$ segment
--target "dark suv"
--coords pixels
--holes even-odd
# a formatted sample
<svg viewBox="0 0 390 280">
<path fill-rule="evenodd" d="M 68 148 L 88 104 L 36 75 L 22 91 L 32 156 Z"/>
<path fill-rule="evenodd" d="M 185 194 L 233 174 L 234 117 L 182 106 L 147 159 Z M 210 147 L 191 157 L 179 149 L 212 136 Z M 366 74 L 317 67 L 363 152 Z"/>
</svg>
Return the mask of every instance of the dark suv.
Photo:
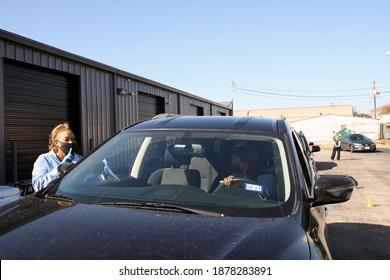
<svg viewBox="0 0 390 280">
<path fill-rule="evenodd" d="M 0 221 L 0 259 L 243 259 L 331 259 L 326 240 L 326 227 L 324 205 L 346 201 L 351 197 L 355 181 L 346 176 L 313 176 L 314 171 L 299 134 L 282 118 L 277 120 L 257 117 L 211 117 L 174 116 L 139 122 L 119 132 L 45 189 L 29 197 L 2 207 Z M 238 152 L 244 148 L 249 152 Z"/>
</svg>

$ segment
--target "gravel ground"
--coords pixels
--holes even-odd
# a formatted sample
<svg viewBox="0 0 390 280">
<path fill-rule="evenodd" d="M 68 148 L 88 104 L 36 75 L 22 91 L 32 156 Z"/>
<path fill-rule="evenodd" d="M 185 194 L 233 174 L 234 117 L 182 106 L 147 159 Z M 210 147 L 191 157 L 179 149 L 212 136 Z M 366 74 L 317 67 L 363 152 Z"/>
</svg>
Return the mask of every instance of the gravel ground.
<svg viewBox="0 0 390 280">
<path fill-rule="evenodd" d="M 373 153 L 361 152 L 351 153 L 348 151 L 342 151 L 340 161 L 330 159 L 331 149 L 329 145 L 322 145 L 320 152 L 315 153 L 315 158 L 319 174 L 328 174 L 349 175 L 355 178 L 359 183 L 352 196 L 348 202 L 328 206 L 329 211 L 327 219 L 328 223 L 328 237 L 329 245 L 333 259 L 338 260 L 390 260 L 390 148 L 390 146 L 378 145 L 377 151 Z"/>
</svg>

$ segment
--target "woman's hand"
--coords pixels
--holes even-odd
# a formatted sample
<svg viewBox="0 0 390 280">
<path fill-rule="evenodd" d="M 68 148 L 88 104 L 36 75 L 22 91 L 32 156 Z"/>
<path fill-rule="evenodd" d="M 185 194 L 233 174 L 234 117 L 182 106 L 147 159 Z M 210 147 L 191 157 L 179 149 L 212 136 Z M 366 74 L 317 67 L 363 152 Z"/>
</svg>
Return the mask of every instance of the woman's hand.
<svg viewBox="0 0 390 280">
<path fill-rule="evenodd" d="M 225 178 L 221 181 L 219 182 L 222 183 L 227 186 L 230 186 L 231 185 L 231 181 L 232 181 L 234 177 L 235 176 L 231 175 Z"/>
<path fill-rule="evenodd" d="M 232 175 L 229 176 L 220 181 L 220 183 L 226 186 L 228 186 L 232 188 L 243 188 L 245 182 L 241 180 L 237 181 L 233 181 L 233 179 L 236 177 Z"/>
</svg>

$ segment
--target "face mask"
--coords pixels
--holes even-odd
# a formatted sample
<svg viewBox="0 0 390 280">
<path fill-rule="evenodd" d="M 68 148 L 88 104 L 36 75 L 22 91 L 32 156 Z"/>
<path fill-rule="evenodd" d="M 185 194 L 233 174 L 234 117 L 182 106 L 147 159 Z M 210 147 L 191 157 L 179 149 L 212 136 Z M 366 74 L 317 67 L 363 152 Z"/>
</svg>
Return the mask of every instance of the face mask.
<svg viewBox="0 0 390 280">
<path fill-rule="evenodd" d="M 234 166 L 230 166 L 229 169 L 229 173 L 232 174 L 239 174 L 241 173 L 241 169 L 239 165 L 232 165 Z"/>
<path fill-rule="evenodd" d="M 66 154 L 68 154 L 71 148 L 72 148 L 72 154 L 73 154 L 77 151 L 78 147 L 77 143 L 69 143 L 57 141 L 61 144 L 61 147 L 59 147 L 61 151 L 62 151 Z"/>
</svg>

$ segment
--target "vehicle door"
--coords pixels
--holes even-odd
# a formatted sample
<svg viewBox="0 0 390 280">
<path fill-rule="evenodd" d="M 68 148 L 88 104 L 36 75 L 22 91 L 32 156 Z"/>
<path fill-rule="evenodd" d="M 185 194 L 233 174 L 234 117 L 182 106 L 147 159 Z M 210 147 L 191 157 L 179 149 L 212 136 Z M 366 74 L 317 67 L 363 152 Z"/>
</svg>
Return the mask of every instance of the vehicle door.
<svg viewBox="0 0 390 280">
<path fill-rule="evenodd" d="M 325 234 L 326 230 L 326 211 L 325 206 L 313 207 L 309 204 L 310 198 L 314 197 L 314 189 L 317 177 L 313 175 L 314 171 L 310 165 L 310 161 L 306 154 L 305 149 L 300 137 L 296 131 L 292 131 L 292 135 L 294 140 L 294 143 L 298 157 L 298 169 L 302 177 L 303 186 L 306 190 L 304 194 L 305 195 L 304 212 L 304 217 L 305 223 L 307 227 L 307 231 L 315 243 L 326 251 L 328 251 L 327 247 L 322 244 L 326 244 Z"/>
</svg>

